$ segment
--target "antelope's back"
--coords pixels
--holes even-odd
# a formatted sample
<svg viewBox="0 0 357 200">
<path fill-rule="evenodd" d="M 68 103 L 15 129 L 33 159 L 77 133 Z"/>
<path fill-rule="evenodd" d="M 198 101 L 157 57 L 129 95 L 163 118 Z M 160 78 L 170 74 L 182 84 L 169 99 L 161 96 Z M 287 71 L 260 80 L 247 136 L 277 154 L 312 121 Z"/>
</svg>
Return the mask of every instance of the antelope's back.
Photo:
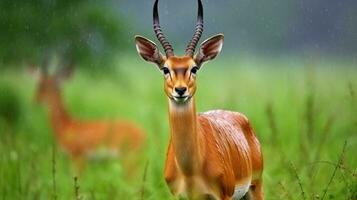
<svg viewBox="0 0 357 200">
<path fill-rule="evenodd" d="M 62 146 L 68 151 L 72 154 L 77 155 L 81 155 L 92 154 L 98 150 L 103 149 L 108 149 L 112 151 L 119 151 L 126 152 L 135 151 L 139 150 L 142 144 L 144 139 L 144 135 L 142 130 L 137 126 L 133 123 L 128 121 L 84 121 L 72 120 L 62 131 L 63 133 L 59 139 Z"/>
<path fill-rule="evenodd" d="M 251 181 L 260 178 L 263 168 L 263 162 L 260 144 L 251 127 L 247 118 L 242 113 L 220 110 L 215 110 L 199 114 L 200 131 L 205 138 L 207 154 L 221 154 L 214 157 L 222 159 L 215 162 L 215 167 L 225 170 L 224 174 L 233 175 L 230 177 L 235 177 L 235 180 L 224 180 L 235 185 L 246 182 L 247 180 Z M 234 169 L 234 172 L 229 172 L 229 169 Z M 227 179 L 231 179 L 228 176 Z"/>
</svg>

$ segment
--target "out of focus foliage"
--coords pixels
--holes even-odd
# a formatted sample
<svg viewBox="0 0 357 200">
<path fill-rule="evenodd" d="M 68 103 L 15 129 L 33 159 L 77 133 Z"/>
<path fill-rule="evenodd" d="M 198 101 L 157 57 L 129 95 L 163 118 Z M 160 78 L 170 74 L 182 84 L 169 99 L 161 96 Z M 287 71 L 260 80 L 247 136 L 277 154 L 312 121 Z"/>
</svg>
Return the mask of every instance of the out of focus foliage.
<svg viewBox="0 0 357 200">
<path fill-rule="evenodd" d="M 0 83 L 0 127 L 2 124 L 9 125 L 15 125 L 19 119 L 21 114 L 21 108 L 20 101 L 19 97 L 12 87 L 11 87 L 6 84 Z"/>
<path fill-rule="evenodd" d="M 108 63 L 118 52 L 126 47 L 126 43 L 122 39 L 125 35 L 125 24 L 118 20 L 119 18 L 114 11 L 105 1 L 77 0 L 76 1 L 66 0 L 13 0 L 9 1 L 0 1 L 0 62 L 5 66 L 40 65 L 48 54 L 56 54 L 64 62 L 89 67 L 102 66 Z"/>
</svg>

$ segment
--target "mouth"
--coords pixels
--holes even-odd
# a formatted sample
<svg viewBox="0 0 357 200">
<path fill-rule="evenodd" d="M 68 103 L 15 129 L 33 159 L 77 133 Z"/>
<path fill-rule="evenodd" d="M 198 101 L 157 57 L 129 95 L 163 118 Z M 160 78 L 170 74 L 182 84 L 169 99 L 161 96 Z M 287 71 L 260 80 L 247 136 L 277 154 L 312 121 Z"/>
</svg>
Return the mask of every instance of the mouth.
<svg viewBox="0 0 357 200">
<path fill-rule="evenodd" d="M 172 98 L 175 102 L 179 103 L 183 103 L 187 101 L 189 98 L 190 100 L 190 96 L 186 95 L 188 96 L 173 96 Z"/>
</svg>

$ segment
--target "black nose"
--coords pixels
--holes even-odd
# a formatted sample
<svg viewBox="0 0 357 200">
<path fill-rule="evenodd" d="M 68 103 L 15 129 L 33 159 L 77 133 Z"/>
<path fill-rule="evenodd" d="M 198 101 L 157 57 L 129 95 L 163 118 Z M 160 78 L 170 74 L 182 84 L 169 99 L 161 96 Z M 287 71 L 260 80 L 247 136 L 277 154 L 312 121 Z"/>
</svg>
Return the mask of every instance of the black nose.
<svg viewBox="0 0 357 200">
<path fill-rule="evenodd" d="M 188 87 L 175 87 L 175 91 L 181 96 L 186 92 L 187 88 Z"/>
</svg>

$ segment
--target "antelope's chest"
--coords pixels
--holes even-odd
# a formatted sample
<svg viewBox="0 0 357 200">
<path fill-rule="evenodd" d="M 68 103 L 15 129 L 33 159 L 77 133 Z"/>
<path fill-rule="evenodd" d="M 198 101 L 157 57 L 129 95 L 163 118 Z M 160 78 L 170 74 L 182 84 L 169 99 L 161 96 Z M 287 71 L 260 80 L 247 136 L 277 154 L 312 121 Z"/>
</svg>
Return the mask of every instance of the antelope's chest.
<svg viewBox="0 0 357 200">
<path fill-rule="evenodd" d="M 169 184 L 170 189 L 173 193 L 176 196 L 182 198 L 194 198 L 192 199 L 200 198 L 204 196 L 210 196 L 214 198 L 215 199 L 219 199 L 219 195 L 215 192 L 213 187 L 204 181 L 203 178 L 198 176 L 186 177 L 180 174 L 174 181 Z"/>
<path fill-rule="evenodd" d="M 176 179 L 168 184 L 171 191 L 174 195 L 181 198 L 204 199 L 214 199 L 218 200 L 221 199 L 220 195 L 220 191 L 216 184 L 205 181 L 202 177 L 198 176 L 186 177 L 181 174 L 177 174 Z M 250 181 L 248 178 L 247 180 L 236 184 L 234 188 L 234 194 L 230 197 L 234 200 L 238 200 L 244 197 L 244 196 L 248 191 L 250 187 Z"/>
</svg>

